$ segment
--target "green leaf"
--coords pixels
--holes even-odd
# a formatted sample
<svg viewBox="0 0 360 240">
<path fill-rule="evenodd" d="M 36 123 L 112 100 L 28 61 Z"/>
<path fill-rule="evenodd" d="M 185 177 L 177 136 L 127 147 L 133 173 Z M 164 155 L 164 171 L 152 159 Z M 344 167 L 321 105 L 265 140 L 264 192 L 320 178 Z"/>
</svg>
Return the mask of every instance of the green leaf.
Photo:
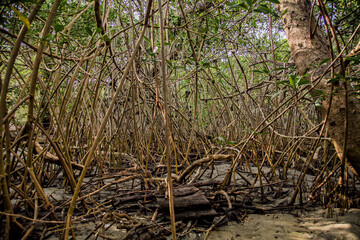
<svg viewBox="0 0 360 240">
<path fill-rule="evenodd" d="M 89 26 L 85 27 L 85 30 L 88 35 L 91 36 L 93 35 L 93 32 Z"/>
<path fill-rule="evenodd" d="M 270 14 L 276 18 L 279 18 L 278 14 L 276 14 L 278 13 L 270 9 L 267 5 L 263 4 L 259 5 L 261 6 L 257 6 L 259 7 L 253 11 L 258 12 L 266 14 Z"/>
<path fill-rule="evenodd" d="M 149 43 L 151 43 L 150 39 L 144 35 L 143 38 Z"/>
<path fill-rule="evenodd" d="M 349 57 L 346 58 L 346 61 L 352 61 L 356 64 L 359 64 L 360 62 L 360 55 L 357 56 Z"/>
<path fill-rule="evenodd" d="M 306 67 L 308 68 L 305 68 L 305 70 L 302 76 L 302 77 L 306 77 L 310 76 L 306 73 L 310 70 L 310 67 Z"/>
<path fill-rule="evenodd" d="M 244 0 L 247 4 L 250 8 L 251 7 L 253 3 L 252 0 Z"/>
<path fill-rule="evenodd" d="M 152 50 L 152 48 L 148 48 L 147 50 L 146 48 L 146 53 L 151 56 L 155 56 L 155 54 Z"/>
<path fill-rule="evenodd" d="M 54 24 L 54 27 L 53 25 L 55 32 L 62 32 L 60 31 L 64 30 L 65 26 L 60 24 Z"/>
<path fill-rule="evenodd" d="M 339 73 L 335 73 L 334 76 L 336 76 L 336 77 L 341 79 L 342 78 L 344 77 L 340 74 Z"/>
<path fill-rule="evenodd" d="M 204 33 L 208 31 L 208 27 L 203 27 L 205 28 L 201 28 L 199 32 L 202 33 Z"/>
<path fill-rule="evenodd" d="M 262 72 L 265 72 L 263 73 L 269 74 L 269 70 L 267 69 L 265 65 L 263 65 L 263 69 Z"/>
<path fill-rule="evenodd" d="M 231 4 L 231 6 L 229 3 L 230 9 L 233 8 L 240 8 L 240 7 L 244 9 L 244 10 L 248 10 L 248 7 L 243 3 L 239 3 L 235 4 Z"/>
<path fill-rule="evenodd" d="M 172 68 L 173 66 L 173 64 L 171 60 L 167 60 L 165 61 L 169 64 L 167 65 Z"/>
<path fill-rule="evenodd" d="M 268 132 L 254 132 L 254 134 L 255 136 L 260 135 L 266 135 L 271 133 Z"/>
<path fill-rule="evenodd" d="M 211 29 L 211 31 L 214 35 L 215 34 L 217 33 L 219 28 L 217 24 L 215 27 Z"/>
<path fill-rule="evenodd" d="M 290 75 L 289 77 L 289 81 L 290 85 L 294 88 L 296 88 L 296 75 Z"/>
<path fill-rule="evenodd" d="M 259 134 L 264 135 L 269 135 L 271 133 L 269 132 L 262 132 Z"/>
<path fill-rule="evenodd" d="M 338 83 L 340 79 L 338 78 L 329 78 L 331 79 L 326 82 L 328 83 Z"/>
<path fill-rule="evenodd" d="M 183 66 L 174 66 L 174 69 L 185 69 L 185 67 Z"/>
<path fill-rule="evenodd" d="M 53 38 L 54 40 L 54 35 L 53 35 L 50 33 L 48 34 L 43 38 L 41 39 L 41 43 L 50 42 Z"/>
<path fill-rule="evenodd" d="M 281 14 L 281 16 L 283 16 L 287 13 L 288 9 L 286 8 Z"/>
<path fill-rule="evenodd" d="M 28 19 L 14 7 L 12 5 L 11 7 L 12 9 L 21 21 L 25 24 L 28 29 L 30 29 L 30 23 Z"/>
<path fill-rule="evenodd" d="M 111 41 L 109 37 L 106 35 L 103 36 L 104 41 L 109 42 Z"/>
<path fill-rule="evenodd" d="M 218 72 L 221 70 L 217 67 L 211 66 L 209 67 L 218 71 L 217 74 L 222 74 Z"/>
<path fill-rule="evenodd" d="M 209 67 L 210 65 L 210 64 L 209 60 L 203 60 L 205 61 L 200 61 L 200 62 L 203 66 L 204 67 Z"/>
<path fill-rule="evenodd" d="M 319 65 L 322 65 L 330 61 L 330 58 L 325 58 L 327 59 L 322 60 Z"/>
<path fill-rule="evenodd" d="M 270 14 L 272 13 L 271 8 L 270 10 L 267 6 L 263 5 L 259 5 L 261 6 L 257 6 L 259 7 L 253 11 L 258 12 L 269 14 Z"/>
<path fill-rule="evenodd" d="M 276 81 L 275 83 L 278 85 L 284 84 L 288 84 L 289 81 L 288 81 L 282 80 L 284 81 Z"/>
<path fill-rule="evenodd" d="M 241 3 L 237 4 L 237 5 L 245 10 L 248 10 L 248 8 L 244 3 Z"/>
<path fill-rule="evenodd" d="M 194 65 L 195 61 L 193 57 L 190 57 L 186 59 L 186 63 L 188 63 Z"/>
<path fill-rule="evenodd" d="M 97 27 L 96 29 L 96 33 L 102 34 L 100 33 L 102 33 L 102 29 Z"/>
<path fill-rule="evenodd" d="M 312 92 L 316 95 L 322 95 L 324 92 L 321 90 L 317 89 L 313 89 Z"/>
<path fill-rule="evenodd" d="M 297 83 L 297 86 L 300 87 L 311 83 L 309 80 L 302 78 L 301 77 Z"/>
<path fill-rule="evenodd" d="M 278 67 L 280 68 L 276 68 L 271 71 L 278 71 L 287 69 L 289 68 L 283 67 Z"/>
</svg>

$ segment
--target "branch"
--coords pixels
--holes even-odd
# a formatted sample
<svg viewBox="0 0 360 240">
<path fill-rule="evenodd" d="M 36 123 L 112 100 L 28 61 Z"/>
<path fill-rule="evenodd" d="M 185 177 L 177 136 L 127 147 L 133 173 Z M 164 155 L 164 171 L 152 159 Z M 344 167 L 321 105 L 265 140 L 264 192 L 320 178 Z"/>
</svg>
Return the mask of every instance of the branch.
<svg viewBox="0 0 360 240">
<path fill-rule="evenodd" d="M 174 179 L 176 182 L 180 182 L 195 168 L 202 165 L 203 164 L 215 160 L 213 161 L 220 160 L 226 160 L 234 156 L 230 154 L 224 155 L 226 154 L 217 154 L 219 155 L 214 155 L 208 156 L 204 158 L 197 160 L 194 162 L 183 171 L 180 176 L 173 175 Z"/>
<path fill-rule="evenodd" d="M 58 157 L 48 152 L 47 151 L 44 155 L 44 160 L 47 162 L 53 163 L 57 165 L 61 165 L 62 167 L 62 163 Z M 41 154 L 44 150 L 42 146 L 37 142 L 35 142 L 35 151 L 39 154 Z M 85 167 L 82 165 L 77 163 L 71 162 L 72 168 L 80 170 L 81 170 Z"/>
</svg>

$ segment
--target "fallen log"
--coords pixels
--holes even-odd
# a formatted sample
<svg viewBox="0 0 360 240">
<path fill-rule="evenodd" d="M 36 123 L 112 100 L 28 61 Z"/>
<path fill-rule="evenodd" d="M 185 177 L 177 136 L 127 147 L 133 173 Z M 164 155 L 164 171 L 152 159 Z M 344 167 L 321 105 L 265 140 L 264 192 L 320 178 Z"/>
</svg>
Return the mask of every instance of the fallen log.
<svg viewBox="0 0 360 240">
<path fill-rule="evenodd" d="M 191 195 L 178 197 L 174 197 L 174 208 L 177 209 L 197 208 L 200 207 L 210 207 L 210 203 L 204 195 L 200 192 L 197 192 Z M 168 209 L 170 207 L 168 206 L 169 200 L 166 198 L 157 198 L 157 201 L 160 206 L 160 208 L 164 209 Z"/>
<path fill-rule="evenodd" d="M 215 210 L 210 208 L 211 209 L 198 209 L 191 211 L 176 212 L 175 215 L 176 220 L 196 219 L 213 218 L 219 215 L 218 214 Z"/>
<path fill-rule="evenodd" d="M 186 196 L 195 194 L 196 193 L 200 190 L 199 189 L 193 186 L 189 186 L 185 185 L 186 186 L 181 186 L 174 188 L 173 196 L 178 197 Z"/>
<path fill-rule="evenodd" d="M 211 208 L 211 205 L 209 201 L 199 189 L 193 186 L 182 186 L 174 189 L 174 198 L 173 200 L 176 220 L 187 219 L 196 219 L 209 217 L 213 217 L 217 215 L 217 212 Z M 165 197 L 157 197 L 157 202 L 159 206 L 164 212 L 168 213 L 169 209 L 169 199 Z"/>
</svg>

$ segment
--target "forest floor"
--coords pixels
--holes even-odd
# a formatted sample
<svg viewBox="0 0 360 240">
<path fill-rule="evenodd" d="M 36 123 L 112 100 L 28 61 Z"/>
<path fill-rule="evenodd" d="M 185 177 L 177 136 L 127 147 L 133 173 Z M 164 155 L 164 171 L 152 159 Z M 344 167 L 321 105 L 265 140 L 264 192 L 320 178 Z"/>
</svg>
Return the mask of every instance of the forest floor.
<svg viewBox="0 0 360 240">
<path fill-rule="evenodd" d="M 200 228 L 194 229 L 178 239 L 195 240 L 201 239 L 214 240 L 252 239 L 265 240 L 279 239 L 288 240 L 298 240 L 302 239 L 323 240 L 335 239 L 342 240 L 356 240 L 360 239 L 360 209 L 349 209 L 344 212 L 338 208 L 327 210 L 317 207 L 318 208 L 298 210 L 286 213 L 276 212 L 268 214 L 249 214 L 240 222 L 235 221 L 225 222 L 222 226 L 214 227 L 206 237 L 206 230 Z M 111 226 L 106 232 L 106 238 L 103 234 L 88 236 L 90 232 L 97 228 L 95 223 L 91 223 L 84 226 L 77 231 L 77 239 L 123 239 L 126 235 L 127 231 L 124 229 L 120 229 L 115 226 Z M 149 237 L 131 237 L 127 239 L 158 239 Z M 57 235 L 49 238 L 53 240 L 57 239 Z M 166 239 L 172 239 L 169 235 Z M 164 237 L 159 239 L 165 239 Z"/>
<path fill-rule="evenodd" d="M 360 239 L 360 209 L 353 209 L 343 212 L 338 208 L 329 210 L 325 210 L 321 208 L 316 208 L 311 210 L 307 209 L 294 211 L 291 213 L 254 214 L 248 215 L 242 223 L 230 222 L 227 225 L 219 227 L 209 233 L 208 240 L 254 239 L 264 240 L 277 239 L 286 239 L 290 240 L 301 239 L 317 239 L 315 240 L 340 239 L 355 240 Z"/>
<path fill-rule="evenodd" d="M 320 207 L 320 200 L 310 203 L 306 201 L 312 188 L 312 184 L 316 176 L 310 173 L 305 175 L 300 202 L 298 197 L 296 207 L 288 204 L 294 193 L 296 182 L 300 175 L 298 170 L 289 168 L 286 172 L 286 177 L 283 181 L 273 177 L 271 168 L 263 166 L 261 171 L 265 181 L 261 184 L 258 180 L 258 169 L 252 164 L 245 168 L 239 169 L 232 179 L 231 184 L 227 189 L 223 190 L 221 184 L 230 166 L 230 162 L 222 160 L 216 164 L 199 166 L 183 182 L 174 183 L 174 200 L 177 232 L 178 238 L 187 240 L 208 239 L 228 240 L 235 239 L 360 239 L 360 220 L 359 195 L 358 191 L 353 192 L 353 208 L 347 209 L 338 209 L 334 203 L 328 204 L 326 210 Z M 109 173 L 89 175 L 84 181 L 82 188 L 82 197 L 85 201 L 78 200 L 72 223 L 77 240 L 94 239 L 171 239 L 171 235 L 165 179 L 166 174 L 164 169 L 154 167 L 151 173 L 155 182 L 148 182 L 145 190 L 140 168 L 131 168 L 130 164 L 126 170 Z M 54 206 L 53 213 L 61 222 L 65 219 L 69 203 L 72 196 L 69 190 L 61 187 L 63 176 L 58 176 L 57 184 L 44 188 L 44 192 Z M 63 229 L 63 224 L 44 223 L 38 222 L 31 239 L 46 239 L 53 240 L 60 239 Z M 12 199 L 13 205 L 17 204 L 18 200 Z M 87 205 L 88 210 L 84 209 L 83 204 Z M 43 217 L 49 214 L 39 213 Z"/>
</svg>

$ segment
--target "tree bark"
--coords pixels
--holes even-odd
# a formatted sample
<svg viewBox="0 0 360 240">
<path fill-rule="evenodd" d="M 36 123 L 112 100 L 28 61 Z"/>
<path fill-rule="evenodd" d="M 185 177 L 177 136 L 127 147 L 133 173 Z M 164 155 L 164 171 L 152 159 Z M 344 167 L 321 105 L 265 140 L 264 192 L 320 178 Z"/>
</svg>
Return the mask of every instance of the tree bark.
<svg viewBox="0 0 360 240">
<path fill-rule="evenodd" d="M 325 75 L 316 86 L 316 89 L 322 91 L 324 95 L 324 99 L 321 110 L 324 118 L 327 114 L 327 120 L 326 125 L 328 133 L 337 152 L 339 159 L 345 158 L 346 164 L 353 173 L 359 176 L 360 172 L 360 108 L 359 99 L 357 99 L 351 86 L 348 82 L 332 83 L 328 83 L 329 75 Z M 312 14 L 311 3 L 309 0 L 280 0 L 279 9 L 282 14 L 283 27 L 286 34 L 291 52 L 298 71 L 301 75 L 305 73 L 308 67 L 310 79 L 314 84 L 317 78 L 321 76 L 327 68 L 327 64 L 317 67 L 322 60 L 330 58 L 330 47 L 328 42 L 319 25 L 316 26 L 314 14 Z"/>
</svg>

